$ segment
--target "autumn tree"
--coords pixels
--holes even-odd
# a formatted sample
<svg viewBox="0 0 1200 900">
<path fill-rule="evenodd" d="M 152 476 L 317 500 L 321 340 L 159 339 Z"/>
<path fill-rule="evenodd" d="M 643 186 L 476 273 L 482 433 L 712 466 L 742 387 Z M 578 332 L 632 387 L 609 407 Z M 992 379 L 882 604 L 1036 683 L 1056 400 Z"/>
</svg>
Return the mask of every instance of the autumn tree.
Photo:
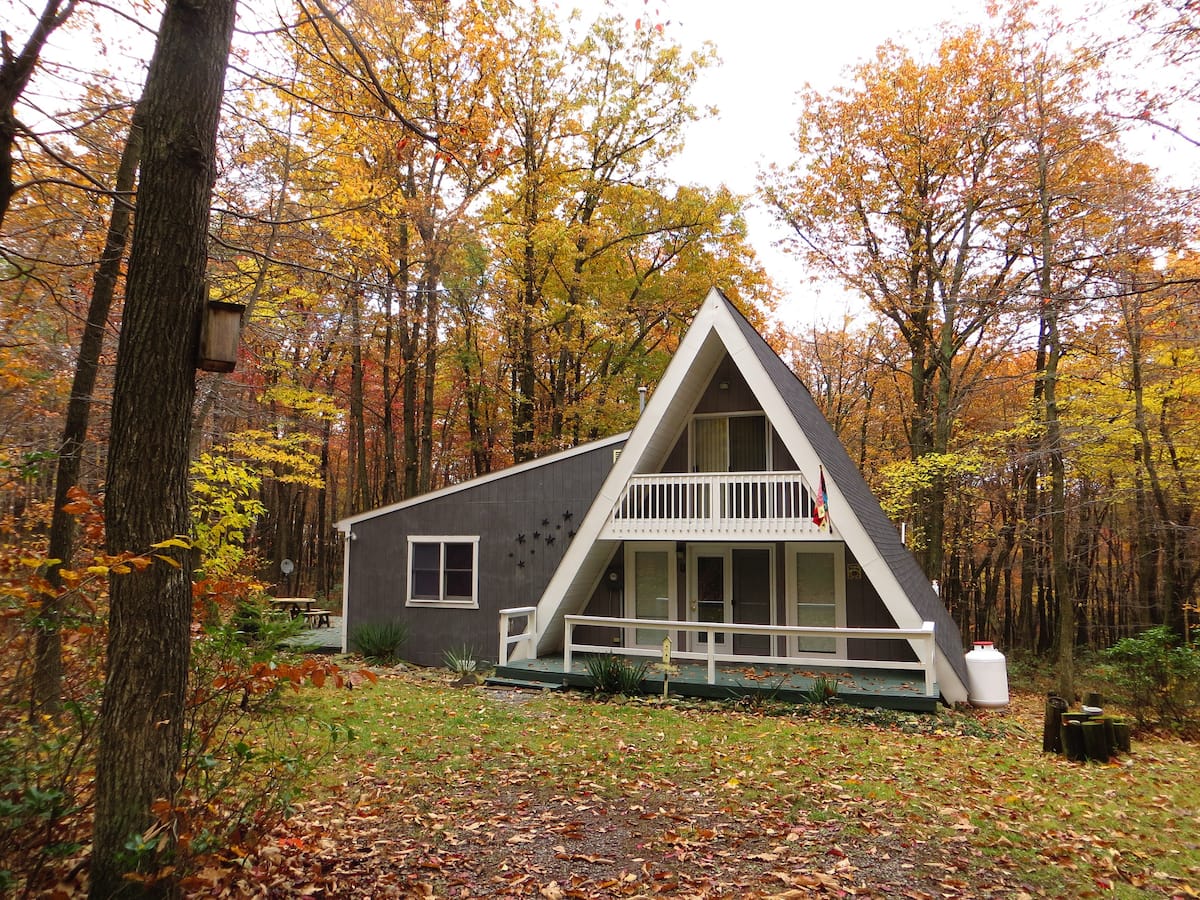
<svg viewBox="0 0 1200 900">
<path fill-rule="evenodd" d="M 354 261 L 354 299 L 350 307 L 351 331 L 364 336 L 379 333 L 379 395 L 368 398 L 367 364 L 359 341 L 351 351 L 351 381 L 358 506 L 389 502 L 430 488 L 440 328 L 445 302 L 442 277 L 479 194 L 494 180 L 501 166 L 489 102 L 492 82 L 503 55 L 490 11 L 475 3 L 432 3 L 413 9 L 363 4 L 336 20 L 310 12 L 294 33 L 294 54 L 305 74 L 306 118 L 314 136 L 330 136 L 319 169 L 301 177 L 305 189 L 317 192 L 333 170 L 338 184 L 329 194 L 331 207 L 343 209 L 326 227 L 343 248 L 341 262 Z M 381 484 L 372 491 L 364 465 L 369 427 L 375 435 L 383 468 Z M 378 424 L 367 425 L 368 411 Z"/>
<path fill-rule="evenodd" d="M 513 19 L 506 67 L 495 98 L 511 152 L 511 168 L 488 208 L 490 246 L 498 276 L 493 291 L 508 358 L 508 384 L 514 458 L 522 460 L 609 429 L 591 415 L 622 394 L 613 390 L 612 376 L 636 373 L 664 337 L 676 332 L 692 313 L 667 286 L 686 271 L 705 271 L 704 259 L 730 252 L 731 267 L 747 275 L 755 268 L 744 244 L 738 246 L 741 200 L 724 191 L 685 186 L 673 189 L 662 176 L 662 166 L 679 149 L 682 129 L 699 115 L 688 98 L 693 80 L 712 61 L 708 52 L 685 55 L 663 25 L 603 15 L 584 28 L 557 21 L 547 10 L 536 7 Z"/>
<path fill-rule="evenodd" d="M 1025 274 L 1013 268 L 1018 256 L 1007 240 L 1007 199 L 1001 189 L 1011 151 L 1007 118 L 1013 101 L 1007 51 L 1001 37 L 970 29 L 946 37 L 927 62 L 893 43 L 882 46 L 875 59 L 854 69 L 855 86 L 839 87 L 824 95 L 808 89 L 802 96 L 803 113 L 797 135 L 797 161 L 772 168 L 761 180 L 763 196 L 793 235 L 792 246 L 816 268 L 869 299 L 872 309 L 894 325 L 907 347 L 907 382 L 912 401 L 904 424 L 912 460 L 947 453 L 952 445 L 956 418 L 979 379 L 980 361 L 976 354 L 1018 294 Z M 940 578 L 943 555 L 945 485 L 936 475 L 920 501 L 919 548 L 926 573 Z"/>
<path fill-rule="evenodd" d="M 1015 223 L 1012 243 L 1022 248 L 1023 264 L 1030 271 L 1038 340 L 1032 391 L 1033 431 L 1025 484 L 1022 594 L 1029 596 L 1036 552 L 1031 531 L 1044 523 L 1050 582 L 1057 622 L 1055 645 L 1062 696 L 1073 695 L 1073 649 L 1079 637 L 1078 619 L 1091 586 L 1088 571 L 1093 555 L 1083 523 L 1072 543 L 1070 519 L 1085 520 L 1091 508 L 1086 490 L 1077 499 L 1080 508 L 1071 510 L 1069 464 L 1075 451 L 1064 428 L 1061 380 L 1071 352 L 1072 336 L 1109 298 L 1126 293 L 1121 277 L 1110 271 L 1118 260 L 1131 261 L 1133 272 L 1177 242 L 1181 223 L 1145 167 L 1131 162 L 1120 146 L 1117 119 L 1104 112 L 1105 77 L 1095 53 L 1061 47 L 1069 32 L 1052 19 L 1043 19 L 1036 33 L 1017 6 L 1006 22 L 1011 41 L 1016 99 L 1011 127 L 1016 151 L 1010 184 Z"/>
<path fill-rule="evenodd" d="M 56 462 L 54 503 L 48 540 L 48 557 L 59 562 L 51 563 L 47 571 L 47 579 L 53 592 L 43 598 L 38 616 L 34 680 L 34 701 L 41 710 L 55 712 L 59 707 L 62 673 L 60 621 L 62 616 L 62 592 L 65 587 L 60 574 L 62 565 L 70 565 L 75 549 L 75 521 L 69 507 L 72 491 L 78 490 L 83 452 L 87 439 L 105 335 L 120 273 L 132 214 L 132 197 L 141 150 L 141 126 L 135 119 L 131 125 L 113 184 L 114 195 L 104 247 L 91 284 L 91 297 L 81 338 Z"/>
<path fill-rule="evenodd" d="M 144 146 L 115 379 L 105 510 L 109 553 L 142 553 L 189 531 L 188 454 L 200 321 L 206 298 L 207 224 L 215 173 L 215 143 L 235 9 L 232 0 L 214 0 L 208 3 L 167 3 L 142 100 Z M 95 827 L 90 888 L 91 897 L 169 894 L 170 884 L 125 879 L 125 872 L 155 866 L 155 859 L 129 853 L 129 838 L 144 834 L 153 820 L 153 802 L 173 795 L 182 741 L 192 605 L 189 557 L 165 551 L 145 570 L 112 574 L 108 654 L 97 761 Z"/>
</svg>

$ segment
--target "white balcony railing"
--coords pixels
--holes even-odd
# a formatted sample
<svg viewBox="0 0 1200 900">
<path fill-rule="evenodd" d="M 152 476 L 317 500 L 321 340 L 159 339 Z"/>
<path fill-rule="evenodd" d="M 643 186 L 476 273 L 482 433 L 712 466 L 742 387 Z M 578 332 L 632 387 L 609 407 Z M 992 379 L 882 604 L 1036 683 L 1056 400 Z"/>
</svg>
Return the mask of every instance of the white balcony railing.
<svg viewBox="0 0 1200 900">
<path fill-rule="evenodd" d="M 700 651 L 672 650 L 672 659 L 707 662 L 707 683 L 716 684 L 716 664 L 721 662 L 800 666 L 842 666 L 865 669 L 911 670 L 923 673 L 925 696 L 936 696 L 936 647 L 933 622 L 924 622 L 919 629 L 787 626 L 692 622 L 688 621 L 569 615 L 564 617 L 564 672 L 571 672 L 574 653 L 598 653 L 661 658 L 661 650 L 656 648 L 624 647 L 578 643 L 574 642 L 574 627 L 583 625 L 660 630 L 671 635 L 673 645 L 680 646 L 680 633 L 707 634 L 705 648 Z M 718 651 L 718 634 L 765 635 L 775 637 L 833 637 L 899 640 L 909 642 L 916 656 L 916 661 L 853 659 L 812 654 L 787 656 L 759 656 Z"/>
<path fill-rule="evenodd" d="M 812 521 L 813 499 L 799 472 L 734 473 L 676 473 L 633 476 L 614 508 L 601 534 L 603 539 L 712 539 L 735 538 L 796 539 L 817 537 L 823 533 Z"/>
</svg>

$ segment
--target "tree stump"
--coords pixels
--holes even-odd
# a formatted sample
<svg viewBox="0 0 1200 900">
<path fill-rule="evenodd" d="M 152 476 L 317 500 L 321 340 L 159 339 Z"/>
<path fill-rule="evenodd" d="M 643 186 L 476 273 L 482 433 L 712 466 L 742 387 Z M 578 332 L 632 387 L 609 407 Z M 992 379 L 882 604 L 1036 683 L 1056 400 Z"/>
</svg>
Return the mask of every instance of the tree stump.
<svg viewBox="0 0 1200 900">
<path fill-rule="evenodd" d="M 1111 755 L 1111 748 L 1108 741 L 1104 721 L 1097 719 L 1080 722 L 1080 729 L 1082 733 L 1084 750 L 1086 758 L 1097 762 L 1107 762 Z"/>
<path fill-rule="evenodd" d="M 1064 714 L 1061 729 L 1061 740 L 1063 751 L 1067 759 L 1071 761 L 1084 761 L 1086 757 L 1082 727 L 1082 722 L 1077 719 L 1069 719 Z"/>
<path fill-rule="evenodd" d="M 1131 753 L 1131 727 L 1127 722 L 1121 721 L 1114 721 L 1113 725 L 1115 745 L 1120 752 L 1125 753 Z"/>
<path fill-rule="evenodd" d="M 1051 693 L 1047 695 L 1043 732 L 1043 752 L 1050 753 L 1063 753 L 1063 744 L 1061 731 L 1062 725 L 1062 715 L 1067 711 L 1067 702 L 1055 694 Z"/>
</svg>

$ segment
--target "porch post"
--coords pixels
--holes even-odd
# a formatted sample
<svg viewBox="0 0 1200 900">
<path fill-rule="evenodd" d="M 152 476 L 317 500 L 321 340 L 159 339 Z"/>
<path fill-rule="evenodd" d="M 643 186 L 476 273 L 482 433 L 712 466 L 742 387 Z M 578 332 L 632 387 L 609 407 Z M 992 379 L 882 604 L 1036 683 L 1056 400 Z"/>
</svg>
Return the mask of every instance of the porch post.
<svg viewBox="0 0 1200 900">
<path fill-rule="evenodd" d="M 572 653 L 573 631 L 574 624 L 569 617 L 565 617 L 564 622 L 564 674 L 569 675 L 572 670 Z"/>
<path fill-rule="evenodd" d="M 498 657 L 498 666 L 503 666 L 507 665 L 508 659 L 508 629 L 509 625 L 507 612 L 501 609 L 499 621 L 499 631 L 500 641 Z"/>
<path fill-rule="evenodd" d="M 927 648 L 926 652 L 925 683 L 926 696 L 932 696 L 934 689 L 936 651 L 936 643 L 934 639 L 934 622 L 923 622 L 923 628 L 928 634 L 926 641 Z"/>
<path fill-rule="evenodd" d="M 710 628 L 707 632 L 708 637 L 707 646 L 707 680 L 709 685 L 715 685 L 716 665 L 715 630 Z"/>
</svg>

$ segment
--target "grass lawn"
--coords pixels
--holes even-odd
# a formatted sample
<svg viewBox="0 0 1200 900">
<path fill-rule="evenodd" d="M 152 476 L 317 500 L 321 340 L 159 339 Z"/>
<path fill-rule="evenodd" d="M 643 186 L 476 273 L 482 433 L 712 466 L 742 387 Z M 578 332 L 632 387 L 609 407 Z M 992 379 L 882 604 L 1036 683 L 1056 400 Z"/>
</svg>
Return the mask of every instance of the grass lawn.
<svg viewBox="0 0 1200 900">
<path fill-rule="evenodd" d="M 532 694 L 450 686 L 447 672 L 383 672 L 378 682 L 347 691 L 309 689 L 287 700 L 289 716 L 340 723 L 356 732 L 326 760 L 286 829 L 244 861 L 241 888 L 251 895 L 350 897 L 821 897 L 1088 897 L 1197 896 L 1200 889 L 1200 747 L 1168 738 L 1135 739 L 1133 755 L 1109 765 L 1077 764 L 1041 753 L 1041 695 L 1015 693 L 1011 709 L 921 715 L 831 707 L 745 707 L 716 703 L 597 702 L 584 694 Z"/>
</svg>

